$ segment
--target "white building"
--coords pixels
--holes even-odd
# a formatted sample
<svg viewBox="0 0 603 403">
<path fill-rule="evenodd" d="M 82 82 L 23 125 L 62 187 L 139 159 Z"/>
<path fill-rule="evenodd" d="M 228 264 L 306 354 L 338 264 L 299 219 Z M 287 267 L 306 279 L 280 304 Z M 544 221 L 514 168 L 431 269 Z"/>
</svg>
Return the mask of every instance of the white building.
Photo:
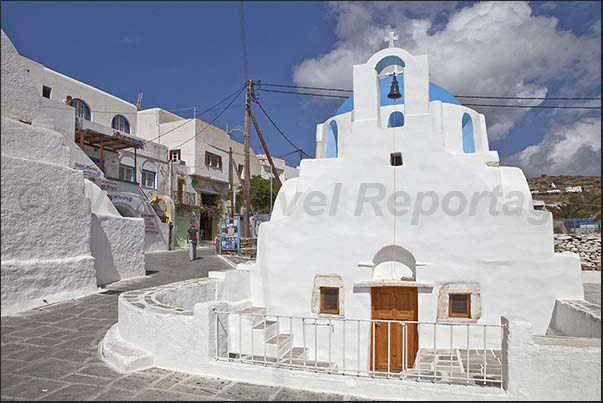
<svg viewBox="0 0 603 403">
<path fill-rule="evenodd" d="M 343 104 L 336 115 L 316 127 L 316 159 L 301 161 L 299 178 L 288 180 L 279 192 L 270 221 L 260 226 L 257 262 L 251 269 L 251 293 L 254 306 L 272 315 L 331 319 L 335 325 L 333 337 L 342 338 L 343 319 L 376 320 L 390 319 L 417 321 L 426 325 L 408 325 L 406 363 L 395 347 L 389 356 L 389 341 L 403 336 L 399 326 L 389 340 L 382 329 L 377 330 L 375 363 L 369 354 L 356 354 L 354 344 L 347 346 L 346 362 L 357 360 L 362 369 L 413 364 L 419 348 L 447 347 L 452 342 L 456 347 L 470 342 L 457 334 L 454 343 L 446 330 L 434 335 L 435 324 L 458 323 L 472 325 L 472 344 L 485 343 L 476 328 L 483 324 L 499 324 L 501 315 L 520 315 L 532 323 L 536 335 L 546 333 L 556 298 L 583 298 L 579 259 L 573 254 L 554 254 L 551 213 L 534 210 L 527 180 L 520 169 L 500 166 L 497 152 L 489 149 L 484 116 L 462 105 L 448 92 L 429 81 L 428 56 L 414 56 L 400 48 L 388 48 L 374 54 L 365 64 L 353 66 L 354 95 Z M 393 77 L 379 78 L 381 71 L 395 64 L 404 72 L 398 77 L 401 99 L 388 99 Z M 358 338 L 362 349 L 370 349 L 369 331 L 357 335 L 352 329 L 345 337 Z M 341 357 L 342 351 L 328 352 L 325 345 L 317 346 L 319 359 Z M 302 327 L 292 328 L 294 346 L 302 341 Z M 500 333 L 493 331 L 487 334 L 488 344 L 500 343 Z M 313 357 L 314 345 L 308 349 Z"/>
<path fill-rule="evenodd" d="M 168 193 L 176 205 L 175 230 L 175 245 L 186 246 L 186 231 L 192 221 L 203 231 L 202 239 L 213 241 L 218 233 L 218 219 L 185 207 L 190 206 L 215 205 L 231 199 L 229 184 L 230 169 L 232 169 L 233 185 L 236 190 L 242 183 L 244 160 L 244 145 L 232 139 L 228 133 L 223 130 L 198 119 L 186 119 L 159 108 L 138 111 L 137 124 L 139 137 L 158 143 L 169 150 L 168 184 L 167 185 Z M 260 174 L 260 165 L 253 150 L 250 150 L 250 167 L 252 176 Z M 229 159 L 232 148 L 232 161 Z"/>
<path fill-rule="evenodd" d="M 413 56 L 404 50 L 392 47 L 376 53 L 364 64 L 353 66 L 354 95 L 342 105 L 336 115 L 316 127 L 316 158 L 301 161 L 299 177 L 287 180 L 280 189 L 270 221 L 260 225 L 257 262 L 226 272 L 210 272 L 208 279 L 196 279 L 122 294 L 119 299 L 119 322 L 104 336 L 101 356 L 125 371 L 153 366 L 242 381 L 360 395 L 365 398 L 453 399 L 555 398 L 597 398 L 600 394 L 600 316 L 584 310 L 583 291 L 579 258 L 575 253 L 554 253 L 551 213 L 534 209 L 527 181 L 520 168 L 500 167 L 498 153 L 489 149 L 484 116 L 462 105 L 447 91 L 429 82 L 427 56 Z M 380 73 L 392 65 L 399 67 L 400 99 L 388 98 L 394 77 L 380 78 Z M 546 337 L 544 332 L 583 337 L 579 339 Z M 499 388 L 467 387 L 451 383 L 486 386 L 503 386 L 508 396 Z M 424 382 L 409 384 L 406 379 L 418 379 Z"/>
<path fill-rule="evenodd" d="M 582 187 L 580 186 L 576 186 L 572 187 L 566 187 L 565 190 L 566 193 L 581 193 L 582 191 Z"/>
<path fill-rule="evenodd" d="M 117 211 L 103 190 L 87 179 L 81 169 L 75 169 L 76 164 L 94 164 L 73 141 L 74 109 L 63 105 L 52 109 L 42 99 L 32 79 L 30 63 L 20 56 L 6 35 L 2 30 L 2 128 L 1 133 L 2 215 L 1 310 L 4 315 L 96 292 L 98 286 L 120 280 L 144 275 L 144 221 L 139 218 L 124 218 Z"/>
<path fill-rule="evenodd" d="M 140 217 L 145 219 L 145 251 L 168 250 L 170 245 L 169 224 L 160 219 L 150 203 L 156 197 L 167 193 L 168 151 L 164 146 L 143 141 L 136 136 L 138 111 L 136 106 L 112 95 L 48 68 L 28 58 L 22 57 L 24 62 L 48 114 L 55 120 L 57 128 L 69 141 L 74 153 L 79 154 L 79 159 L 74 161 L 72 167 L 83 171 L 86 178 L 94 182 L 106 191 L 120 214 L 125 217 Z M 64 103 L 68 96 L 72 98 L 70 106 Z M 75 144 L 85 152 L 80 154 L 75 148 Z"/>
<path fill-rule="evenodd" d="M 287 180 L 298 176 L 298 169 L 293 167 L 287 166 L 284 159 L 276 158 L 271 156 L 272 159 L 280 179 L 283 184 Z M 261 171 L 261 177 L 268 180 L 274 177 L 271 166 L 266 155 L 267 154 L 258 154 L 257 157 L 259 161 L 262 168 Z"/>
</svg>

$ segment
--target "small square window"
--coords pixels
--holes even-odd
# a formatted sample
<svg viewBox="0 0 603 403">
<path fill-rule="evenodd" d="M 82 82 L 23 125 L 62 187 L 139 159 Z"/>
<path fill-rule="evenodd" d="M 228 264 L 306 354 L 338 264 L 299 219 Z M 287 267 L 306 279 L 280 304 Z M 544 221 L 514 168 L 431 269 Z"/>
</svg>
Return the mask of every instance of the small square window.
<svg viewBox="0 0 603 403">
<path fill-rule="evenodd" d="M 393 166 L 399 166 L 403 165 L 402 156 L 400 152 L 395 152 L 397 153 L 391 153 L 390 156 L 390 164 Z"/>
<path fill-rule="evenodd" d="M 51 95 L 51 88 L 46 86 L 43 86 L 42 92 L 42 96 L 46 98 L 50 99 Z"/>
<path fill-rule="evenodd" d="M 339 314 L 339 287 L 321 287 L 321 313 L 332 314 Z"/>
<path fill-rule="evenodd" d="M 175 150 L 170 150 L 170 160 L 174 162 L 180 161 L 181 159 L 181 150 L 177 149 Z"/>
<path fill-rule="evenodd" d="M 470 318 L 470 300 L 471 294 L 449 294 L 449 317 L 455 317 Z"/>
</svg>

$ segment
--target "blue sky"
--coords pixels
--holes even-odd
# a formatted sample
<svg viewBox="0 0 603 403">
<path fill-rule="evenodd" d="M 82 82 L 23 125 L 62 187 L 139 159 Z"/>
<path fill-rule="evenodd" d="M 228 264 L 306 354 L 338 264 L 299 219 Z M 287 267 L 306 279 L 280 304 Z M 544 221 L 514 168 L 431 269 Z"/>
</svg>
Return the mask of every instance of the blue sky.
<svg viewBox="0 0 603 403">
<path fill-rule="evenodd" d="M 368 56 L 385 45 L 382 38 L 389 29 L 398 31 L 401 39 L 398 45 L 416 54 L 429 54 L 432 81 L 454 93 L 514 96 L 601 96 L 600 28 L 601 2 L 474 3 L 470 2 L 385 3 L 269 2 L 246 2 L 244 6 L 250 79 L 271 83 L 351 88 L 351 65 L 365 61 Z M 140 90 L 144 93 L 143 108 L 161 107 L 186 117 L 191 117 L 193 104 L 201 109 L 212 105 L 243 85 L 244 79 L 238 2 L 3 2 L 1 6 L 3 29 L 21 54 L 58 71 L 134 103 Z M 590 174 L 600 170 L 600 112 L 504 109 L 484 108 L 478 110 L 486 115 L 492 149 L 498 150 L 503 163 L 521 166 L 530 177 L 542 173 Z M 284 132 L 310 155 L 314 154 L 315 125 L 333 115 L 341 101 L 292 95 L 261 93 L 260 101 Z M 278 156 L 292 151 L 293 147 L 281 137 L 256 107 L 256 116 L 272 153 Z M 243 96 L 214 123 L 219 127 L 243 127 Z M 251 146 L 259 153 L 261 147 L 253 129 Z M 468 67 L 453 75 L 447 63 Z M 211 121 L 220 109 L 202 115 L 202 120 Z M 297 153 L 286 158 L 288 165 L 297 165 Z M 456 55 L 468 48 L 474 53 L 461 59 Z M 496 68 L 502 69 L 497 76 L 491 76 Z"/>
</svg>

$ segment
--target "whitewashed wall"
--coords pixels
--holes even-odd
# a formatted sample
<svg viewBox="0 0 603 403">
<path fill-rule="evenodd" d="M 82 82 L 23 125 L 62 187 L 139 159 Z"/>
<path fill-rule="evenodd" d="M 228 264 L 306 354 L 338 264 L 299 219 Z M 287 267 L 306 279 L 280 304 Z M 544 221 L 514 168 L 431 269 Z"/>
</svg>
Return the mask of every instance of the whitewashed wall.
<svg viewBox="0 0 603 403">
<path fill-rule="evenodd" d="M 70 154 L 61 134 L 45 127 L 53 127 L 53 122 L 44 112 L 42 102 L 32 85 L 25 66 L 11 42 L 2 30 L 2 81 L 1 180 L 2 184 L 1 209 L 2 220 L 1 233 L 2 260 L 1 265 L 1 303 L 3 315 L 66 299 L 85 295 L 96 291 L 94 261 L 89 247 L 91 218 L 89 201 L 85 198 L 83 173 L 70 169 Z M 33 122 L 32 126 L 18 120 Z M 42 121 L 44 127 L 35 126 Z"/>
<path fill-rule="evenodd" d="M 78 98 L 87 103 L 91 111 L 91 121 L 110 128 L 112 121 L 115 115 L 122 115 L 127 119 L 130 125 L 130 134 L 136 136 L 137 114 L 137 106 L 80 81 L 50 69 L 28 58 L 21 57 L 28 69 L 38 95 L 42 95 L 42 89 L 44 85 L 51 88 L 51 93 L 50 100 L 60 103 L 70 94 L 73 99 Z M 131 95 L 135 97 L 136 93 Z"/>
<path fill-rule="evenodd" d="M 414 57 L 398 48 L 379 51 L 364 65 L 354 66 L 354 111 L 340 116 L 338 157 L 302 161 L 298 178 L 287 181 L 279 193 L 271 221 L 260 225 L 257 262 L 251 271 L 253 305 L 265 307 L 269 314 L 310 316 L 313 283 L 315 275 L 339 275 L 343 280 L 345 318 L 371 319 L 370 287 L 355 287 L 356 282 L 374 279 L 373 263 L 379 251 L 393 244 L 409 252 L 416 262 L 415 282 L 426 284 L 418 289 L 418 321 L 433 322 L 437 318 L 439 290 L 446 284 L 478 282 L 481 299 L 481 316 L 476 324 L 497 324 L 501 315 L 521 313 L 532 323 L 537 334 L 544 334 L 557 298 L 583 298 L 579 258 L 574 254 L 554 254 L 551 213 L 533 210 L 526 179 L 521 170 L 497 166 L 498 154 L 488 150 L 483 125 L 474 122 L 476 136 L 481 136 L 481 142 L 476 141 L 476 153 L 459 153 L 459 143 L 447 142 L 448 137 L 460 136 L 460 119 L 466 108 L 437 101 L 428 102 L 426 56 Z M 374 65 L 389 54 L 399 55 L 405 62 L 405 123 L 404 127 L 388 128 L 378 105 L 378 80 Z M 441 202 L 452 194 L 463 196 L 469 201 L 479 194 L 496 195 L 491 199 L 478 199 L 470 215 L 469 203 L 459 214 L 441 208 Z M 410 196 L 407 205 L 416 206 L 422 196 L 422 211 L 403 205 L 397 210 L 407 209 L 396 218 L 388 208 L 389 197 L 396 191 L 406 191 Z M 358 210 L 362 186 L 369 186 L 364 194 L 373 197 L 381 188 L 384 194 L 376 211 L 369 202 Z M 420 346 L 433 346 L 433 329 L 424 325 L 419 336 Z M 511 191 L 523 197 L 516 213 L 509 213 Z M 488 334 L 488 346 L 500 347 L 501 333 L 493 331 Z M 392 152 L 402 152 L 403 166 L 391 167 L 389 159 Z M 323 142 L 328 121 L 317 127 L 317 142 Z M 447 347 L 450 335 L 440 331 L 437 343 Z M 439 207 L 430 213 L 431 197 L 438 197 Z M 360 335 L 364 346 L 370 346 L 367 330 Z M 497 216 L 490 212 L 490 203 L 500 212 Z M 474 343 L 483 343 L 483 337 L 473 336 Z M 369 355 L 366 350 L 361 359 L 364 366 Z M 301 335 L 297 332 L 295 345 L 301 345 Z M 324 144 L 316 149 L 324 156 Z M 356 355 L 352 344 L 348 357 Z M 465 338 L 458 337 L 456 343 L 466 343 Z M 399 280 L 393 272 L 391 279 Z"/>
</svg>

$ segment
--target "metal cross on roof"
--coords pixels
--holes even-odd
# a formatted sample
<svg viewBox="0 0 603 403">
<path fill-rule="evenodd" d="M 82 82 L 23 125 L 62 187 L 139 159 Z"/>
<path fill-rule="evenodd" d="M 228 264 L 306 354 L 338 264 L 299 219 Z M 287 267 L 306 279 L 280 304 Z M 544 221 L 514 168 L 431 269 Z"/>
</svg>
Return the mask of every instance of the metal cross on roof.
<svg viewBox="0 0 603 403">
<path fill-rule="evenodd" d="M 386 37 L 385 36 L 384 41 L 389 41 L 389 48 L 391 48 L 395 47 L 394 41 L 399 39 L 397 35 L 395 35 L 395 32 L 391 31 L 390 33 L 389 31 L 388 37 Z"/>
</svg>

